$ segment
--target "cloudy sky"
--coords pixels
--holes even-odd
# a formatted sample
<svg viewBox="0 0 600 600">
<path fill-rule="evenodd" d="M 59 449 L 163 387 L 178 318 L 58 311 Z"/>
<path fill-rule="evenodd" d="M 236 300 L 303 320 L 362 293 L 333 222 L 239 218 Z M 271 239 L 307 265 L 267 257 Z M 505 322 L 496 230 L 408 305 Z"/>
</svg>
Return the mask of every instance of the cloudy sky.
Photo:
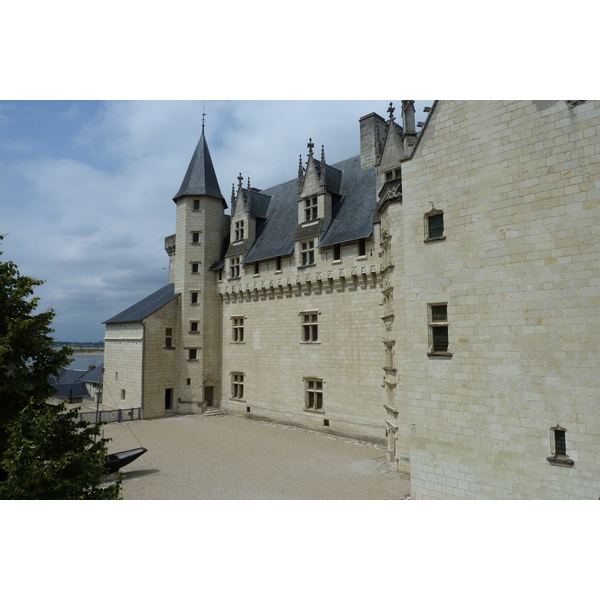
<svg viewBox="0 0 600 600">
<path fill-rule="evenodd" d="M 42 308 L 52 307 L 55 311 L 55 338 L 64 341 L 95 341 L 104 338 L 103 322 L 168 282 L 168 259 L 163 246 L 165 237 L 175 232 L 175 205 L 171 199 L 179 188 L 201 132 L 202 112 L 206 113 L 206 136 L 222 193 L 228 201 L 239 172 L 256 187 L 264 188 L 296 177 L 300 153 L 306 159 L 308 137 L 312 137 L 319 155 L 323 143 L 329 164 L 359 154 L 359 117 L 374 111 L 387 118 L 387 108 L 390 100 L 399 108 L 400 100 L 385 99 L 375 101 L 0 101 L 0 234 L 8 233 L 1 245 L 2 259 L 17 262 L 22 274 L 45 280 L 38 290 Z M 418 110 L 432 102 L 417 101 Z"/>
</svg>

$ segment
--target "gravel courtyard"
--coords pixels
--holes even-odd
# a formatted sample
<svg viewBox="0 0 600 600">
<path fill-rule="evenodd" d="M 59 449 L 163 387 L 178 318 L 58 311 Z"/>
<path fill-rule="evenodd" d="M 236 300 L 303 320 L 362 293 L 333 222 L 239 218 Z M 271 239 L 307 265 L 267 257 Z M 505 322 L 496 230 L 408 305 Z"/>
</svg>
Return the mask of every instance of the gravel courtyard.
<svg viewBox="0 0 600 600">
<path fill-rule="evenodd" d="M 304 499 L 327 500 L 403 500 L 410 494 L 409 477 L 393 471 L 386 461 L 385 447 L 303 430 L 298 428 L 230 416 L 178 416 L 165 419 L 107 424 L 104 429 L 105 438 L 110 436 L 109 453 L 144 446 L 149 451 L 120 471 L 124 475 L 123 498 L 133 500 L 153 499 L 160 500 L 208 499 L 215 500 L 300 500 Z"/>
</svg>

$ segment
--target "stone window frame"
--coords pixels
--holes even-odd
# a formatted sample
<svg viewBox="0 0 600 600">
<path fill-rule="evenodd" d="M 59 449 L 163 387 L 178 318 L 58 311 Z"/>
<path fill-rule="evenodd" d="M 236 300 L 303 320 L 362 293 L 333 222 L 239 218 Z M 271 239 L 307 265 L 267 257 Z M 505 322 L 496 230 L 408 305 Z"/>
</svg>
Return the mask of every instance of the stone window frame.
<svg viewBox="0 0 600 600">
<path fill-rule="evenodd" d="M 200 291 L 198 290 L 191 290 L 189 291 L 190 295 L 190 305 L 194 305 L 194 306 L 199 304 L 199 297 Z"/>
<path fill-rule="evenodd" d="M 321 311 L 313 309 L 305 310 L 298 313 L 301 318 L 301 339 L 300 343 L 305 344 L 320 344 L 319 335 L 319 317 Z"/>
<path fill-rule="evenodd" d="M 200 322 L 196 320 L 192 320 L 190 321 L 189 322 L 189 328 L 188 332 L 191 334 L 197 334 L 201 333 L 199 328 Z"/>
<path fill-rule="evenodd" d="M 191 243 L 195 245 L 201 244 L 200 243 L 200 239 L 201 231 L 191 231 Z"/>
<path fill-rule="evenodd" d="M 398 180 L 402 178 L 401 169 L 394 169 L 387 171 L 384 174 L 386 183 L 387 182 Z"/>
<path fill-rule="evenodd" d="M 429 242 L 442 241 L 446 239 L 445 233 L 445 229 L 444 210 L 434 208 L 430 211 L 424 215 L 424 227 L 425 235 L 424 242 Z M 436 219 L 441 216 L 442 222 L 441 234 L 439 235 L 432 236 L 431 231 L 432 231 L 433 219 Z"/>
<path fill-rule="evenodd" d="M 244 235 L 244 220 L 239 220 L 234 222 L 234 241 L 237 242 L 245 240 Z"/>
<path fill-rule="evenodd" d="M 318 197 L 319 196 L 315 195 L 304 199 L 304 219 L 303 223 L 307 223 L 319 220 L 318 219 Z"/>
<path fill-rule="evenodd" d="M 199 274 L 200 272 L 200 268 L 201 262 L 197 261 L 192 261 L 194 262 L 190 262 L 190 273 L 193 274 Z"/>
<path fill-rule="evenodd" d="M 176 348 L 173 344 L 173 328 L 165 328 L 165 343 L 164 348 L 170 350 Z"/>
<path fill-rule="evenodd" d="M 311 376 L 309 377 L 304 377 L 305 388 L 304 409 L 305 411 L 321 413 L 325 413 L 324 406 L 324 389 L 325 379 Z"/>
<path fill-rule="evenodd" d="M 239 256 L 230 257 L 229 262 L 229 279 L 239 279 L 241 276 L 241 256 L 237 255 Z"/>
<path fill-rule="evenodd" d="M 189 347 L 191 348 L 187 348 L 188 352 L 188 358 L 186 358 L 190 361 L 197 361 L 198 359 L 198 348 L 196 347 Z"/>
<path fill-rule="evenodd" d="M 427 356 L 434 357 L 445 357 L 449 358 L 453 355 L 449 350 L 450 346 L 449 333 L 448 302 L 441 302 L 439 303 L 432 303 L 428 304 L 428 326 L 429 336 L 428 338 L 429 348 Z M 445 306 L 445 316 L 439 309 Z M 444 332 L 446 342 L 444 345 Z"/>
<path fill-rule="evenodd" d="M 310 240 L 303 241 L 299 243 L 300 255 L 300 262 L 302 267 L 312 266 L 316 264 L 315 259 L 316 243 L 314 239 Z"/>
<path fill-rule="evenodd" d="M 231 343 L 236 344 L 244 344 L 245 342 L 244 335 L 245 331 L 245 323 L 246 317 L 243 315 L 231 315 L 232 329 L 232 339 Z"/>
<path fill-rule="evenodd" d="M 570 459 L 566 451 L 567 447 L 567 443 L 566 436 L 567 430 L 558 424 L 556 426 L 550 428 L 550 446 L 551 456 L 547 457 L 547 461 L 552 465 L 571 468 L 574 464 L 574 460 Z"/>
<path fill-rule="evenodd" d="M 245 378 L 245 373 L 243 372 L 235 371 L 230 373 L 231 379 L 231 400 L 245 402 L 244 394 Z"/>
</svg>

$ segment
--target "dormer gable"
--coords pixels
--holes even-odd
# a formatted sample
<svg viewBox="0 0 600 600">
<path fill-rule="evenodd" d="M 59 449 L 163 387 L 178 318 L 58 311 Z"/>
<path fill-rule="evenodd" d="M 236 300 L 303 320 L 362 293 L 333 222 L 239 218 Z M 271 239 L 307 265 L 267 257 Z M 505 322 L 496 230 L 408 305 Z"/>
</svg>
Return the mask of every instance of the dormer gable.
<svg viewBox="0 0 600 600">
<path fill-rule="evenodd" d="M 401 201 L 401 161 L 405 156 L 403 138 L 403 128 L 395 122 L 393 105 L 390 103 L 388 110 L 390 117 L 387 124 L 387 131 L 382 150 L 381 158 L 377 167 L 377 186 L 379 202 L 390 201 Z"/>
<path fill-rule="evenodd" d="M 237 254 L 243 255 L 251 248 L 262 225 L 265 221 L 271 197 L 263 193 L 257 188 L 251 187 L 249 177 L 246 189 L 242 184 L 241 172 L 238 178 L 238 190 L 232 189 L 232 212 L 230 222 L 230 244 L 225 256 L 231 256 Z"/>
</svg>

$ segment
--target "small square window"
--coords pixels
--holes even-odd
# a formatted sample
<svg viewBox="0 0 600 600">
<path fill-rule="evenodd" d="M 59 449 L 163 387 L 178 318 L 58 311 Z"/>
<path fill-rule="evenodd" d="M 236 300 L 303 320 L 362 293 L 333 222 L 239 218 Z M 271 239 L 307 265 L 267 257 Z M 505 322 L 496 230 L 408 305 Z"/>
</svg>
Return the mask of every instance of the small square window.
<svg viewBox="0 0 600 600">
<path fill-rule="evenodd" d="M 323 379 L 307 378 L 305 380 L 305 408 L 308 410 L 323 411 Z"/>
<path fill-rule="evenodd" d="M 198 273 L 200 272 L 199 267 L 200 269 L 200 263 L 196 262 L 192 262 L 194 263 L 191 263 L 191 272 L 194 273 Z"/>
<path fill-rule="evenodd" d="M 199 293 L 197 292 L 191 292 L 190 295 L 190 303 L 193 304 L 198 304 Z"/>
<path fill-rule="evenodd" d="M 190 324 L 190 330 L 189 328 L 190 333 L 198 333 L 199 331 L 199 322 L 197 321 L 190 321 L 189 326 Z"/>
<path fill-rule="evenodd" d="M 192 348 L 188 349 L 188 359 L 191 360 L 196 360 L 197 358 L 197 349 L 195 348 Z"/>
<path fill-rule="evenodd" d="M 191 235 L 191 240 L 193 244 L 199 244 L 200 242 L 200 232 L 192 232 Z"/>
</svg>

